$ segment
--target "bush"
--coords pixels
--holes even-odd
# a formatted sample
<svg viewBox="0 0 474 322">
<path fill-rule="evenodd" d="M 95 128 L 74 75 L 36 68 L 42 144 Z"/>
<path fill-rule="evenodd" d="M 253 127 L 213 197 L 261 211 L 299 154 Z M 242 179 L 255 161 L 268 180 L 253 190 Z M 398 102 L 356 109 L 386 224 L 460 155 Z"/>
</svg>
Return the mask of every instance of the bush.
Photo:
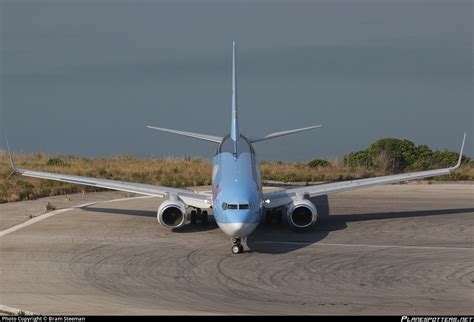
<svg viewBox="0 0 474 322">
<path fill-rule="evenodd" d="M 355 167 L 364 167 L 370 169 L 381 169 L 387 172 L 404 172 L 408 171 L 432 169 L 453 166 L 456 164 L 459 156 L 457 152 L 443 151 L 433 151 L 426 145 L 422 145 L 416 146 L 412 141 L 390 138 L 384 138 L 376 141 L 369 146 L 367 150 L 357 151 L 344 156 L 343 161 L 345 166 Z M 470 158 L 463 155 L 462 160 L 462 164 L 471 164 Z"/>
<path fill-rule="evenodd" d="M 415 170 L 425 170 L 429 168 L 430 167 L 431 159 L 433 152 L 427 145 L 419 145 L 417 148 L 417 159 L 413 162 L 410 164 L 409 168 Z"/>
<path fill-rule="evenodd" d="M 367 150 L 363 150 L 363 151 L 352 152 L 347 155 L 344 156 L 343 161 L 345 166 L 356 167 L 372 167 L 372 162 L 370 162 L 369 157 Z"/>
<path fill-rule="evenodd" d="M 455 152 L 451 152 L 446 150 L 444 151 L 436 151 L 432 153 L 430 160 L 430 167 L 434 168 L 445 167 L 453 166 L 457 163 L 459 156 L 459 154 Z M 462 164 L 469 164 L 470 162 L 470 158 L 463 155 L 461 161 Z"/>
<path fill-rule="evenodd" d="M 318 159 L 314 159 L 308 163 L 308 166 L 312 168 L 322 167 L 326 167 L 330 166 L 330 162 L 329 162 L 326 160 Z"/>
<path fill-rule="evenodd" d="M 397 164 L 395 160 L 385 151 L 381 151 L 381 152 L 373 157 L 372 158 L 372 163 L 375 168 L 380 169 L 381 169 L 386 172 L 392 172 L 396 170 L 397 168 Z"/>
<path fill-rule="evenodd" d="M 99 169 L 98 173 L 100 177 L 111 180 L 113 179 L 113 174 L 111 172 L 104 168 L 99 168 Z"/>
<path fill-rule="evenodd" d="M 58 157 L 55 157 L 48 159 L 47 164 L 49 166 L 67 166 L 67 164 L 62 158 Z"/>
<path fill-rule="evenodd" d="M 392 169 L 387 169 L 395 172 L 399 172 L 405 170 L 409 166 L 413 164 L 418 158 L 418 150 L 415 144 L 411 141 L 407 140 L 403 140 L 392 138 L 384 138 L 386 139 L 381 139 L 371 144 L 367 150 L 369 158 L 372 162 L 376 158 L 383 154 L 385 159 L 392 163 L 390 167 Z"/>
<path fill-rule="evenodd" d="M 142 173 L 134 171 L 131 175 L 134 182 L 143 183 L 147 183 L 148 177 L 149 176 L 148 173 L 146 173 L 142 172 Z"/>
<path fill-rule="evenodd" d="M 19 199 L 21 200 L 25 200 L 34 199 L 34 188 L 33 184 L 28 181 L 24 180 L 18 180 L 17 183 L 18 187 L 21 189 L 18 194 L 19 194 Z"/>
<path fill-rule="evenodd" d="M 49 202 L 48 202 L 46 206 L 44 207 L 46 207 L 46 211 L 52 211 L 56 209 L 56 207 Z"/>
</svg>

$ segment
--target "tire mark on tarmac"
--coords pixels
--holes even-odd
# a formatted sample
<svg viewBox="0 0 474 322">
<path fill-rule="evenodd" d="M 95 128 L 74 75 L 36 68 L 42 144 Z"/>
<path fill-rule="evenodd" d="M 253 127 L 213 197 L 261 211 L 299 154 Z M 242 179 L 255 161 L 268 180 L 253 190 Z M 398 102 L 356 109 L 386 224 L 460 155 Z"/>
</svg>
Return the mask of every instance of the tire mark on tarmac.
<svg viewBox="0 0 474 322">
<path fill-rule="evenodd" d="M 139 196 L 141 197 L 123 198 L 104 201 L 99 201 L 87 203 L 68 208 L 61 209 L 40 215 L 33 218 L 27 221 L 9 228 L 0 231 L 0 237 L 4 236 L 29 226 L 46 219 L 59 214 L 79 208 L 83 208 L 91 205 L 98 204 L 109 203 L 121 201 L 140 199 L 151 198 L 155 198 L 155 196 Z"/>
<path fill-rule="evenodd" d="M 308 242 L 296 242 L 274 241 L 255 241 L 256 244 L 277 244 L 298 245 L 302 245 L 329 246 L 352 247 L 358 247 L 381 248 L 394 248 L 405 249 L 436 250 L 467 250 L 474 251 L 474 247 L 454 247 L 432 246 L 423 246 L 401 245 L 384 245 L 362 244 L 352 244 L 332 243 L 328 243 L 320 242 L 316 243 Z"/>
</svg>

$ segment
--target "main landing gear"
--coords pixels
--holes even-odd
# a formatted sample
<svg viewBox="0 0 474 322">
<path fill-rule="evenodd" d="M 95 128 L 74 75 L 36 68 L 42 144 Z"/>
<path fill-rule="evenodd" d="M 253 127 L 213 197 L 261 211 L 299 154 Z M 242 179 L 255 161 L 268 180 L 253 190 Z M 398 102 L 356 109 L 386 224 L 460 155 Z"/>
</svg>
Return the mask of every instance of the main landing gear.
<svg viewBox="0 0 474 322">
<path fill-rule="evenodd" d="M 208 213 L 206 210 L 202 211 L 200 210 L 202 209 L 197 208 L 196 210 L 192 210 L 190 214 L 190 216 L 191 224 L 195 224 L 199 221 L 200 221 L 202 225 L 206 225 L 208 222 Z"/>
<path fill-rule="evenodd" d="M 278 224 L 276 225 L 281 225 L 283 221 L 283 213 L 282 209 L 274 208 L 275 209 L 266 210 L 265 215 L 265 220 L 267 225 Z"/>
<path fill-rule="evenodd" d="M 243 252 L 243 245 L 241 243 L 241 239 L 239 238 L 232 238 L 232 241 L 233 245 L 231 249 L 233 254 L 238 254 Z"/>
</svg>

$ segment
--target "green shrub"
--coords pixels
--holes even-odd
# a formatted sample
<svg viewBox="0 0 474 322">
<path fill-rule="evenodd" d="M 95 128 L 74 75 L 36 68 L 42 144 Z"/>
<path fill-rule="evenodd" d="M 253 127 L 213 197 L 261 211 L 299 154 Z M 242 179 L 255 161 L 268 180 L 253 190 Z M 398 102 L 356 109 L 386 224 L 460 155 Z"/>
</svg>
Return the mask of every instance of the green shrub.
<svg viewBox="0 0 474 322">
<path fill-rule="evenodd" d="M 193 185 L 195 186 L 199 186 L 206 185 L 207 183 L 207 181 L 205 177 L 200 175 L 197 175 L 197 176 L 195 180 Z"/>
<path fill-rule="evenodd" d="M 67 163 L 60 157 L 54 157 L 49 159 L 48 158 L 47 165 L 50 166 L 67 166 Z"/>
<path fill-rule="evenodd" d="M 289 173 L 281 173 L 276 176 L 276 180 L 284 182 L 296 182 L 300 180 L 298 180 L 298 176 L 296 173 L 292 172 L 287 172 Z"/>
<path fill-rule="evenodd" d="M 455 152 L 451 152 L 446 150 L 444 151 L 434 151 L 431 156 L 430 161 L 430 168 L 446 167 L 453 166 L 457 163 L 459 156 L 459 154 Z M 469 164 L 470 162 L 470 158 L 463 155 L 461 160 L 463 165 L 464 164 Z"/>
<path fill-rule="evenodd" d="M 373 163 L 369 160 L 369 156 L 367 150 L 361 150 L 363 151 L 352 152 L 347 155 L 344 156 L 343 161 L 345 166 L 356 167 L 371 167 Z"/>
<path fill-rule="evenodd" d="M 417 159 L 413 162 L 410 164 L 408 168 L 412 170 L 425 170 L 429 168 L 430 167 L 431 159 L 433 152 L 427 145 L 419 145 L 417 148 Z"/>
<path fill-rule="evenodd" d="M 143 183 L 147 183 L 148 177 L 149 176 L 148 173 L 132 172 L 132 179 L 134 182 Z"/>
<path fill-rule="evenodd" d="M 104 168 L 100 168 L 99 171 L 99 176 L 105 178 L 105 179 L 109 179 L 112 180 L 113 178 L 113 174 L 109 171 Z"/>
<path fill-rule="evenodd" d="M 18 194 L 20 200 L 25 200 L 34 199 L 34 188 L 33 184 L 25 180 L 18 180 L 17 183 L 18 187 L 21 189 Z"/>
<path fill-rule="evenodd" d="M 173 187 L 175 183 L 174 182 L 174 178 L 172 174 L 166 173 L 162 179 L 160 183 L 161 185 L 166 186 Z"/>
<path fill-rule="evenodd" d="M 326 167 L 330 166 L 330 162 L 326 160 L 318 159 L 314 159 L 308 163 L 308 166 L 312 168 L 322 167 Z"/>
<path fill-rule="evenodd" d="M 56 209 L 56 207 L 49 202 L 48 202 L 45 207 L 47 212 L 52 211 Z"/>
<path fill-rule="evenodd" d="M 397 172 L 403 171 L 406 168 L 415 162 L 418 158 L 418 150 L 415 144 L 408 140 L 403 140 L 392 138 L 384 138 L 376 141 L 369 146 L 367 150 L 369 159 L 374 163 L 373 161 L 383 155 L 385 161 L 392 163 L 389 170 Z"/>
<path fill-rule="evenodd" d="M 369 146 L 367 150 L 364 150 L 350 153 L 344 156 L 344 165 L 352 167 L 365 167 L 369 169 L 377 168 L 389 172 L 403 172 L 415 170 L 422 170 L 452 166 L 455 165 L 459 156 L 457 152 L 443 151 L 433 151 L 426 145 L 422 145 L 416 146 L 412 141 L 390 138 L 384 138 L 376 141 Z M 463 164 L 470 164 L 470 158 L 463 156 L 462 161 Z"/>
</svg>

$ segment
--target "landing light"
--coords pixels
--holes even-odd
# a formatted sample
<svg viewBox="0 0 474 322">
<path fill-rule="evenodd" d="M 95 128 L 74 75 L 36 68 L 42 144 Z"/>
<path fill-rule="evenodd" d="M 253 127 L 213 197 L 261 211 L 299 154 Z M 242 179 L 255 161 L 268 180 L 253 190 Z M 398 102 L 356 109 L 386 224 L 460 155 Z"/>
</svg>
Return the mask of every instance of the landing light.
<svg viewBox="0 0 474 322">
<path fill-rule="evenodd" d="M 270 199 L 265 199 L 264 202 L 266 204 L 270 204 L 271 200 L 270 202 Z"/>
</svg>

